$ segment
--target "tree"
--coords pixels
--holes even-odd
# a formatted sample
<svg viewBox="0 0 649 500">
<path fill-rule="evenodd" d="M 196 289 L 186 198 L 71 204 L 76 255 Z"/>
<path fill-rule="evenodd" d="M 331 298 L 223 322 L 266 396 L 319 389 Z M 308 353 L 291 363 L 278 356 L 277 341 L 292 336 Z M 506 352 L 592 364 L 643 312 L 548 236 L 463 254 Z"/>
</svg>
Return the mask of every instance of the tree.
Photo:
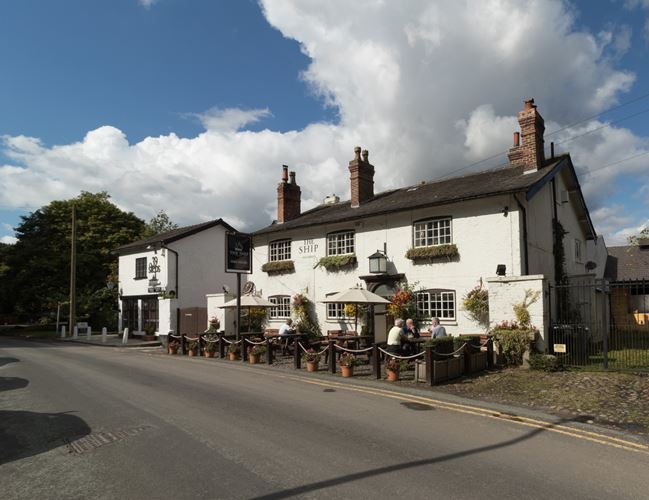
<svg viewBox="0 0 649 500">
<path fill-rule="evenodd" d="M 164 210 L 159 210 L 155 216 L 151 218 L 149 222 L 146 225 L 144 230 L 143 237 L 148 237 L 163 233 L 177 228 L 179 226 L 173 222 Z"/>
<path fill-rule="evenodd" d="M 647 225 L 641 230 L 639 234 L 632 236 L 631 235 L 628 239 L 629 244 L 638 246 L 641 239 L 645 239 L 649 238 L 649 225 Z"/>
<path fill-rule="evenodd" d="M 136 240 L 143 234 L 145 223 L 132 213 L 122 211 L 111 202 L 107 192 L 95 193 L 83 192 L 72 200 L 54 201 L 23 218 L 16 230 L 18 240 L 9 253 L 7 264 L 6 285 L 10 288 L 14 303 L 14 312 L 23 318 L 33 320 L 55 314 L 57 303 L 68 300 L 69 289 L 71 222 L 72 205 L 76 206 L 77 220 L 77 312 L 80 317 L 86 316 L 98 326 L 109 326 L 116 323 L 117 289 L 108 290 L 106 285 L 118 259 L 112 252 L 116 247 Z"/>
</svg>

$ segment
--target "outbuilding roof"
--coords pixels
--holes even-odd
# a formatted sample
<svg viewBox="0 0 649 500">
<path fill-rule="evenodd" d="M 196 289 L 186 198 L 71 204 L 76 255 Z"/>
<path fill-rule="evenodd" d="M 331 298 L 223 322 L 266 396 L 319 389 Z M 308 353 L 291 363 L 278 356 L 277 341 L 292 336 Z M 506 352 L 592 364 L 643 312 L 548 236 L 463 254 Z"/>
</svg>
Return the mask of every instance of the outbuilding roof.
<svg viewBox="0 0 649 500">
<path fill-rule="evenodd" d="M 609 256 L 607 260 L 606 271 L 607 278 L 614 281 L 628 281 L 649 280 L 649 247 L 644 247 L 633 245 L 608 247 Z"/>
<path fill-rule="evenodd" d="M 259 235 L 316 225 L 354 220 L 377 215 L 453 203 L 463 201 L 519 192 L 526 192 L 528 200 L 563 167 L 568 167 L 573 173 L 574 181 L 578 187 L 578 182 L 569 155 L 564 153 L 547 161 L 544 167 L 535 172 L 523 173 L 523 167 L 513 167 L 509 165 L 481 172 L 436 181 L 432 181 L 380 193 L 355 208 L 351 208 L 351 200 L 332 204 L 323 204 L 304 212 L 296 218 L 281 224 L 274 223 L 253 233 Z M 595 233 L 582 197 L 582 205 L 589 230 L 594 237 Z"/>
<path fill-rule="evenodd" d="M 145 250 L 150 246 L 164 245 L 195 234 L 219 225 L 223 226 L 226 230 L 235 232 L 236 230 L 222 219 L 217 219 L 197 224 L 178 228 L 121 246 L 115 249 L 115 253 L 120 254 L 127 254 Z"/>
</svg>

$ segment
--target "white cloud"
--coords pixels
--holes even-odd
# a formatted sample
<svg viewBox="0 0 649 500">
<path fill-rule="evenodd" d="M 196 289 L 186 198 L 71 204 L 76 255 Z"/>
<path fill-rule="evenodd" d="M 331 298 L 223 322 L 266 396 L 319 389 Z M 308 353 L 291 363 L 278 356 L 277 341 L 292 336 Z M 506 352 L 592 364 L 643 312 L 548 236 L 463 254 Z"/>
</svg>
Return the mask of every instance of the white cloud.
<svg viewBox="0 0 649 500">
<path fill-rule="evenodd" d="M 14 244 L 17 242 L 17 238 L 13 236 L 9 235 L 4 235 L 0 237 L 0 243 L 9 244 Z"/>
<path fill-rule="evenodd" d="M 265 225 L 275 214 L 275 199 L 282 163 L 297 171 L 305 209 L 319 202 L 330 192 L 349 197 L 348 162 L 356 145 L 368 148 L 376 170 L 376 186 L 379 190 L 440 177 L 480 158 L 508 149 L 523 99 L 534 96 L 550 131 L 614 105 L 633 84 L 635 74 L 616 68 L 611 43 L 620 51 L 625 48 L 625 35 L 619 30 L 604 38 L 574 28 L 574 11 L 562 1 L 482 0 L 431 3 L 424 0 L 404 2 L 337 1 L 319 2 L 264 0 L 261 5 L 268 22 L 288 38 L 296 40 L 312 61 L 301 76 L 315 94 L 339 111 L 339 123 L 312 123 L 303 129 L 285 132 L 244 130 L 246 125 L 270 117 L 270 109 L 214 109 L 191 115 L 200 120 L 206 131 L 192 138 L 178 138 L 174 133 L 129 144 L 122 131 L 108 125 L 89 132 L 80 142 L 50 147 L 30 137 L 4 137 L 5 151 L 10 163 L 0 166 L 0 206 L 39 206 L 53 199 L 75 196 L 81 190 L 108 190 L 119 205 L 147 218 L 163 207 L 180 224 L 222 216 L 250 229 Z M 580 171 L 595 167 L 648 147 L 645 140 L 624 129 L 606 128 L 568 146 Z M 608 203 L 604 189 L 622 172 L 639 172 L 639 163 L 630 162 L 583 179 L 583 185 L 593 210 Z M 579 130 L 598 126 L 596 121 Z"/>
<path fill-rule="evenodd" d="M 145 8 L 148 9 L 157 3 L 158 3 L 159 0 L 138 0 L 138 3 Z"/>
</svg>

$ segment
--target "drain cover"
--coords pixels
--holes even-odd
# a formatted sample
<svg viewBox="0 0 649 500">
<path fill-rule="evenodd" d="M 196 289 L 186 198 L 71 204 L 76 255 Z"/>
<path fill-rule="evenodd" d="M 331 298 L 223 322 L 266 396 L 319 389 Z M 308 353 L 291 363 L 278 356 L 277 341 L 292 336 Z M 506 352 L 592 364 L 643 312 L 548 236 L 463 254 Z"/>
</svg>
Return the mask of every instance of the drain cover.
<svg viewBox="0 0 649 500">
<path fill-rule="evenodd" d="M 91 451 L 102 446 L 123 440 L 129 437 L 134 436 L 146 430 L 151 428 L 151 426 L 142 426 L 134 428 L 109 432 L 101 432 L 93 433 L 67 443 L 67 445 L 69 452 L 79 454 Z"/>
</svg>

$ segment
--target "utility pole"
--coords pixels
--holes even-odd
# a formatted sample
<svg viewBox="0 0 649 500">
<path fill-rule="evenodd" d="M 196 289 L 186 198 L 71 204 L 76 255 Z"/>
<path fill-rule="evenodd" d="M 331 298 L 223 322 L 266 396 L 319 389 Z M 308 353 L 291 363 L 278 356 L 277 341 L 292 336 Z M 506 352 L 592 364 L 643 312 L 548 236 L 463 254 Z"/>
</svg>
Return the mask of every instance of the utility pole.
<svg viewBox="0 0 649 500">
<path fill-rule="evenodd" d="M 72 218 L 71 241 L 71 246 L 70 253 L 71 257 L 70 276 L 69 321 L 69 331 L 73 332 L 74 325 L 76 324 L 76 207 L 73 203 L 72 208 Z"/>
</svg>

